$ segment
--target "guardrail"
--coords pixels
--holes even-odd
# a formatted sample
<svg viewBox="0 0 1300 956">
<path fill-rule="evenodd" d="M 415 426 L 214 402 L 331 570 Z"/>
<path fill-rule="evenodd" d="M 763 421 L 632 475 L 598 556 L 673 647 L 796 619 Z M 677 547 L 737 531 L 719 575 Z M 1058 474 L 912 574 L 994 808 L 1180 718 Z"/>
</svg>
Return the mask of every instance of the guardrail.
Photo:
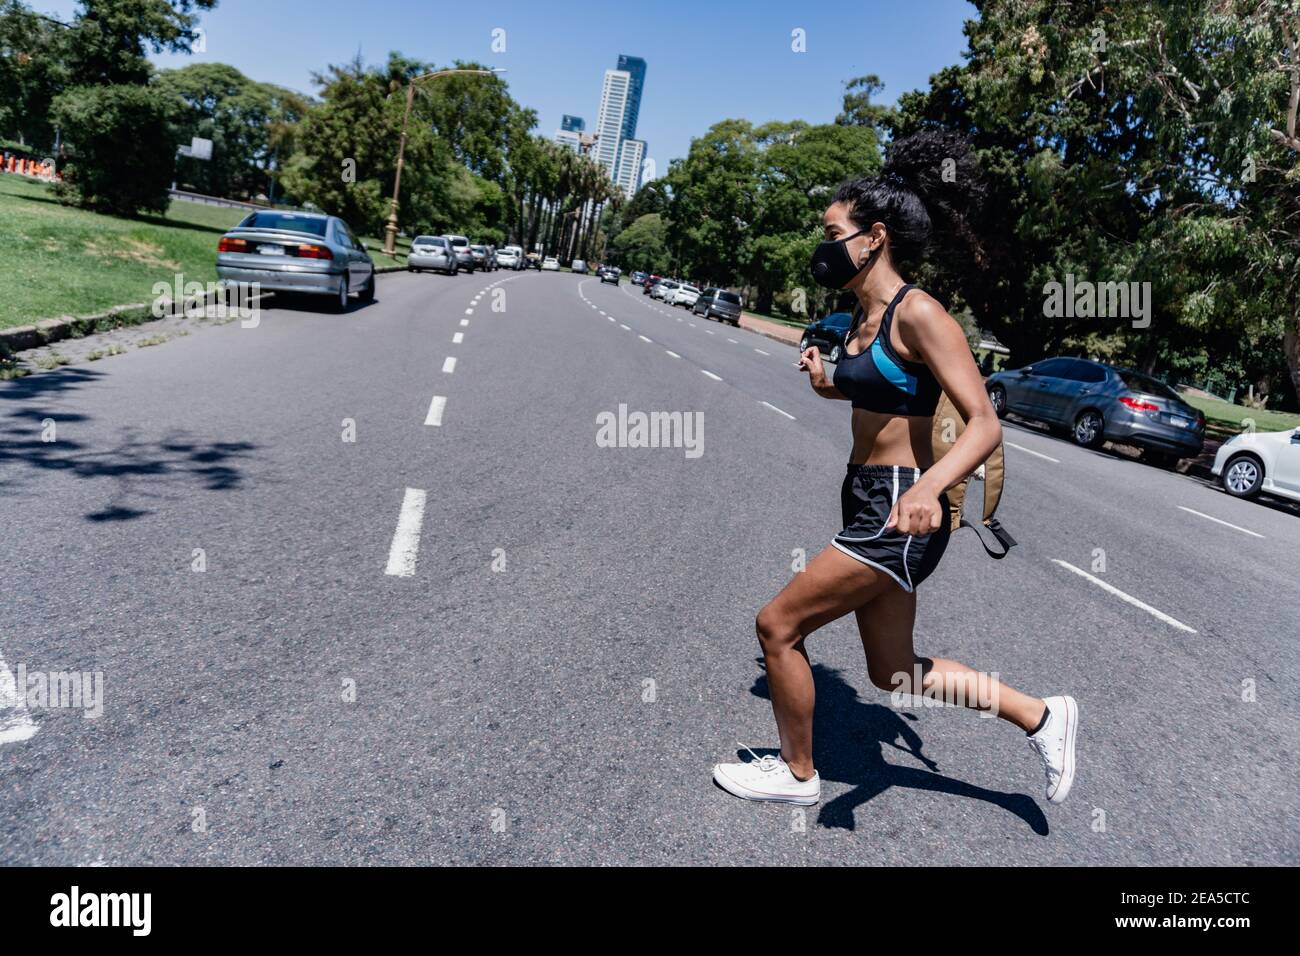
<svg viewBox="0 0 1300 956">
<path fill-rule="evenodd" d="M 247 202 L 205 195 L 184 190 L 172 189 L 168 191 L 172 198 L 194 203 L 229 208 L 256 210 L 275 208 L 269 204 Z"/>
</svg>

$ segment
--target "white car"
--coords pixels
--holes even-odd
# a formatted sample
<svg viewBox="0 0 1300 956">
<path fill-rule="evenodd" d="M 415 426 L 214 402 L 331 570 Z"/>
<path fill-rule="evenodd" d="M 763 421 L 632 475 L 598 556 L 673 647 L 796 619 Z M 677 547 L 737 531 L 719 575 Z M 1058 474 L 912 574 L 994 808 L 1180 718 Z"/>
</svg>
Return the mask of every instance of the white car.
<svg viewBox="0 0 1300 956">
<path fill-rule="evenodd" d="M 521 246 L 507 245 L 498 250 L 496 257 L 498 265 L 502 269 L 518 270 L 523 268 L 524 255 Z"/>
<path fill-rule="evenodd" d="M 1263 493 L 1300 501 L 1300 428 L 1288 431 L 1265 433 L 1243 433 L 1224 442 L 1217 452 L 1211 473 L 1220 479 L 1225 490 L 1235 497 L 1250 498 Z"/>
<path fill-rule="evenodd" d="M 668 295 L 674 292 L 680 285 L 672 280 L 663 280 L 651 288 L 650 293 L 651 297 L 667 301 Z"/>
<path fill-rule="evenodd" d="M 560 271 L 560 266 L 558 260 L 554 257 L 546 257 L 543 261 L 541 268 L 542 271 Z"/>
<path fill-rule="evenodd" d="M 663 297 L 665 302 L 670 305 L 679 305 L 689 308 L 693 307 L 699 298 L 701 291 L 692 285 L 683 284 L 667 292 Z"/>
</svg>

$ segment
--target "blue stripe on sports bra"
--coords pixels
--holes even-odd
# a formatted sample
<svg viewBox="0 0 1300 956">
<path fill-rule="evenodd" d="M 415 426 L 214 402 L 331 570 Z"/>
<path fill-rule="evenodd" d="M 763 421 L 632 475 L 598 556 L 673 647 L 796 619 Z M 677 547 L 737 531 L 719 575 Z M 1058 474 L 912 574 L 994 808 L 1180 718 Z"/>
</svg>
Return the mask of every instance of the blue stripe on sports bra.
<svg viewBox="0 0 1300 956">
<path fill-rule="evenodd" d="M 871 357 L 876 367 L 886 380 L 896 387 L 910 395 L 916 395 L 918 384 L 917 378 L 907 373 L 886 354 L 880 338 L 878 336 L 870 348 Z"/>
</svg>

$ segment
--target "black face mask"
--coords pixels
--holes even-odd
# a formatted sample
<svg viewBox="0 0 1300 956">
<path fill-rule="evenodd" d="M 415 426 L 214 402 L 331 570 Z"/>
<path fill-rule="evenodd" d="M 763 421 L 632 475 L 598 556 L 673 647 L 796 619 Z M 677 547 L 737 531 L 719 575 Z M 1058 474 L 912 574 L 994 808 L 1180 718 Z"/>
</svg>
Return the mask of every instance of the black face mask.
<svg viewBox="0 0 1300 956">
<path fill-rule="evenodd" d="M 832 290 L 842 289 L 869 265 L 873 254 L 868 256 L 867 262 L 861 267 L 857 266 L 847 250 L 847 242 L 868 232 L 864 229 L 842 239 L 820 243 L 812 256 L 810 266 L 813 278 L 819 285 Z"/>
</svg>

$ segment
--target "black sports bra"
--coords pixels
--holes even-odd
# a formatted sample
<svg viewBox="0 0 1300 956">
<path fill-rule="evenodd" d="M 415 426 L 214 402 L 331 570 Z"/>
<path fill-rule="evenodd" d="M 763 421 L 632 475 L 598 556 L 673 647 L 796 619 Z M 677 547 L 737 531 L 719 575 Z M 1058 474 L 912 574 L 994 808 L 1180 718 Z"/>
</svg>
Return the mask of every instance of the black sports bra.
<svg viewBox="0 0 1300 956">
<path fill-rule="evenodd" d="M 914 286 L 907 284 L 898 292 L 885 311 L 875 338 L 867 348 L 854 356 L 845 351 L 835 370 L 833 382 L 837 390 L 850 399 L 854 408 L 884 414 L 933 417 L 942 388 L 927 365 L 902 360 L 890 343 L 893 314 L 897 305 Z M 845 342 L 856 332 L 863 317 L 860 305 L 854 312 L 854 320 Z"/>
</svg>

